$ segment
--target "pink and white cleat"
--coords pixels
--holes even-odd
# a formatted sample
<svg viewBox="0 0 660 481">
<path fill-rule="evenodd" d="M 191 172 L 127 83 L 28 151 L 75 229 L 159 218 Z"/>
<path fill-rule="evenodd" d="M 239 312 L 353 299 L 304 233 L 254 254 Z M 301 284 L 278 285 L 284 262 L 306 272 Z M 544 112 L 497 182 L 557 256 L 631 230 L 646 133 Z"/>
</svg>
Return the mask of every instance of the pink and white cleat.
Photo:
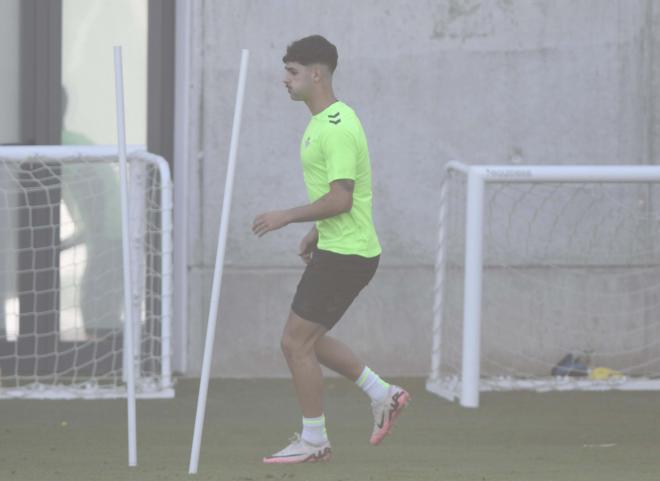
<svg viewBox="0 0 660 481">
<path fill-rule="evenodd" d="M 390 431 L 396 418 L 399 416 L 403 409 L 409 402 L 411 398 L 409 393 L 400 387 L 393 385 L 389 387 L 388 393 L 382 401 L 372 402 L 372 410 L 374 418 L 374 428 L 369 442 L 373 445 L 378 445 Z"/>
<path fill-rule="evenodd" d="M 303 440 L 298 433 L 294 433 L 294 437 L 290 439 L 291 443 L 284 449 L 270 456 L 263 458 L 263 463 L 270 464 L 294 464 L 310 462 L 329 461 L 332 453 L 331 446 L 328 441 L 320 445 L 314 445 Z"/>
</svg>

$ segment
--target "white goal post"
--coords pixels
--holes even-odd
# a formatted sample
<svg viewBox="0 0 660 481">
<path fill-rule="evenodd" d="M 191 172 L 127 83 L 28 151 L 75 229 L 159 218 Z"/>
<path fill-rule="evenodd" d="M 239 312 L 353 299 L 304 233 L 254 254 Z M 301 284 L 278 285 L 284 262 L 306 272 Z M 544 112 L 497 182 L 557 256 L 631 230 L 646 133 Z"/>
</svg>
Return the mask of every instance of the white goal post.
<svg viewBox="0 0 660 481">
<path fill-rule="evenodd" d="M 0 146 L 0 327 L 0 398 L 64 399 L 75 398 L 97 399 L 126 397 L 124 365 L 133 358 L 136 396 L 140 398 L 169 398 L 174 396 L 170 363 L 172 284 L 172 189 L 169 167 L 164 159 L 139 148 L 130 148 L 128 152 L 130 220 L 128 233 L 131 253 L 131 311 L 134 327 L 133 357 L 123 349 L 125 309 L 123 305 L 122 240 L 118 154 L 116 147 L 102 146 Z"/>
<path fill-rule="evenodd" d="M 660 166 L 640 165 L 542 165 L 471 165 L 450 161 L 441 190 L 439 242 L 436 263 L 431 369 L 426 389 L 448 399 L 459 399 L 464 407 L 479 407 L 479 391 L 525 389 L 541 391 L 578 389 L 595 390 L 617 389 L 634 390 L 660 390 L 660 248 Z"/>
</svg>

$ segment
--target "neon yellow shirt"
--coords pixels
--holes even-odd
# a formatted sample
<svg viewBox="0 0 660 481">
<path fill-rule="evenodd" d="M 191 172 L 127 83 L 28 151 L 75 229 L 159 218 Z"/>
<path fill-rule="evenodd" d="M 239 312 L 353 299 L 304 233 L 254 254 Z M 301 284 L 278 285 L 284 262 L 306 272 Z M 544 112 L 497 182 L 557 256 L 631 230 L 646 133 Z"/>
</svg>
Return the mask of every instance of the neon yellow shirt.
<svg viewBox="0 0 660 481">
<path fill-rule="evenodd" d="M 372 200 L 371 169 L 367 142 L 361 123 L 353 110 L 342 102 L 338 101 L 312 117 L 304 133 L 300 147 L 304 178 L 310 202 L 314 202 L 330 191 L 330 182 L 341 179 L 349 179 L 355 182 L 352 209 L 348 212 L 316 222 L 319 237 L 317 248 L 347 255 L 358 255 L 369 258 L 381 254 L 381 249 L 372 219 Z"/>
</svg>

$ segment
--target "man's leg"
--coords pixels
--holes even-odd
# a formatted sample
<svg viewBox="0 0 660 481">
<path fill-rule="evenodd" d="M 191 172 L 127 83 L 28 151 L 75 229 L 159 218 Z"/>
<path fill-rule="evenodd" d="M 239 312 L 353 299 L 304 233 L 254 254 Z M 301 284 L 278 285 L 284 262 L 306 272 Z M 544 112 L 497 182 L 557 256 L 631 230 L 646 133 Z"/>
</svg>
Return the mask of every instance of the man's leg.
<svg viewBox="0 0 660 481">
<path fill-rule="evenodd" d="M 292 375 L 298 399 L 304 417 L 311 418 L 322 416 L 323 410 L 322 396 L 323 388 L 323 382 L 322 371 L 314 349 L 314 346 L 318 339 L 326 333 L 327 329 L 320 325 L 303 319 L 291 311 L 283 332 L 281 343 L 282 350 Z"/>
<path fill-rule="evenodd" d="M 318 324 L 305 320 L 291 311 L 283 332 L 281 343 L 282 350 L 291 372 L 298 399 L 303 413 L 303 428 L 301 436 L 297 435 L 287 447 L 276 453 L 263 459 L 263 463 L 299 463 L 329 460 L 331 456 L 331 447 L 326 434 L 322 400 L 323 384 L 322 371 L 314 350 L 314 346 L 317 340 L 327 332 L 326 328 Z"/>
<path fill-rule="evenodd" d="M 391 385 L 382 380 L 379 376 L 361 362 L 348 346 L 342 342 L 326 334 L 320 337 L 315 344 L 316 355 L 320 363 L 349 379 L 359 386 L 372 400 L 372 411 L 374 418 L 374 427 L 371 438 L 370 443 L 375 445 L 379 444 L 390 431 L 395 420 L 410 400 L 410 394 L 398 386 Z"/>
<path fill-rule="evenodd" d="M 357 357 L 347 345 L 335 338 L 325 334 L 318 339 L 314 347 L 319 362 L 324 366 L 332 370 L 354 382 L 356 382 L 364 370 L 365 364 L 357 358 Z"/>
<path fill-rule="evenodd" d="M 370 397 L 372 402 L 381 402 L 388 396 L 390 388 L 390 384 L 381 379 L 379 376 L 359 360 L 349 347 L 342 342 L 326 334 L 321 337 L 316 343 L 315 348 L 317 357 L 320 363 L 326 367 L 346 377 L 357 385 Z"/>
</svg>

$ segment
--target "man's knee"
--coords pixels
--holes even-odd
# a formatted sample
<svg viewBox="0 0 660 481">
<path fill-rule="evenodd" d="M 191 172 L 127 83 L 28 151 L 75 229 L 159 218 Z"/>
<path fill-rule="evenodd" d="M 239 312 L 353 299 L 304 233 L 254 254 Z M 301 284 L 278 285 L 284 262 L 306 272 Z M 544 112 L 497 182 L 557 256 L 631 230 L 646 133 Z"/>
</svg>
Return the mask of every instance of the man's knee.
<svg viewBox="0 0 660 481">
<path fill-rule="evenodd" d="M 285 334 L 282 337 L 280 342 L 282 351 L 286 359 L 290 361 L 294 361 L 305 358 L 314 351 L 313 345 L 308 345 L 308 343 L 302 341 L 293 336 Z"/>
<path fill-rule="evenodd" d="M 290 358 L 296 350 L 297 347 L 294 339 L 286 333 L 281 336 L 280 345 L 282 352 L 286 358 Z"/>
<path fill-rule="evenodd" d="M 316 341 L 327 332 L 321 325 L 317 325 L 303 319 L 296 315 L 292 312 L 285 326 L 280 343 L 282 351 L 287 359 L 302 357 L 314 354 Z"/>
<path fill-rule="evenodd" d="M 296 359 L 305 357 L 315 353 L 315 339 L 311 337 L 302 335 L 299 333 L 294 331 L 292 332 L 285 329 L 280 341 L 280 346 L 284 356 L 288 359 Z"/>
</svg>

